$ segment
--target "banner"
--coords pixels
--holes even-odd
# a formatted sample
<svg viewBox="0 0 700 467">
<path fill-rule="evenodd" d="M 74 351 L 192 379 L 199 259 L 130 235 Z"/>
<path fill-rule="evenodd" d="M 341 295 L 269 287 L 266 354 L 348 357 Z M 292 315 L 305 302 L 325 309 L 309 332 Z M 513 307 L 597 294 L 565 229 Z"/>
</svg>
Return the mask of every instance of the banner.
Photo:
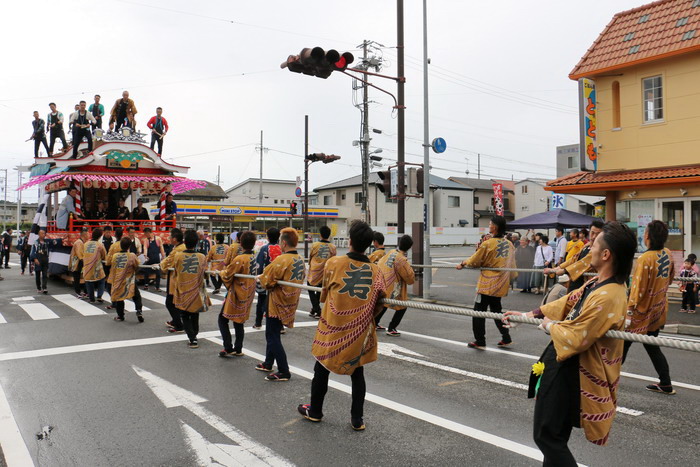
<svg viewBox="0 0 700 467">
<path fill-rule="evenodd" d="M 580 164 L 581 170 L 593 171 L 597 170 L 597 155 L 598 157 L 596 135 L 597 131 L 596 110 L 597 106 L 595 81 L 582 77 L 579 81 L 579 103 L 580 125 Z"/>
<path fill-rule="evenodd" d="M 503 185 L 500 183 L 492 183 L 494 195 L 494 210 L 496 215 L 503 216 L 504 214 L 503 191 Z"/>
<path fill-rule="evenodd" d="M 558 193 L 553 193 L 551 197 L 551 201 L 550 210 L 559 209 L 566 209 L 566 195 Z"/>
</svg>

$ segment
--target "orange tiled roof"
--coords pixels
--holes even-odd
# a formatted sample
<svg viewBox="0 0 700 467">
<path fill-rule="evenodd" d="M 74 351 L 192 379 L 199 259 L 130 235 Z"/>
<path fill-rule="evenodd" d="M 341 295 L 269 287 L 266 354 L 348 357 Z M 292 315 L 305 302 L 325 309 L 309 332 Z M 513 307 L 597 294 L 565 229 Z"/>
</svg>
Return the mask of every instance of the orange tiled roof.
<svg viewBox="0 0 700 467">
<path fill-rule="evenodd" d="M 548 181 L 545 189 L 552 191 L 563 189 L 569 190 L 576 185 L 575 191 L 584 191 L 596 188 L 621 188 L 637 186 L 641 184 L 647 185 L 658 184 L 667 184 L 685 182 L 700 183 L 700 164 L 691 166 L 684 166 L 609 172 L 579 172 Z"/>
<path fill-rule="evenodd" d="M 700 2 L 696 0 L 661 0 L 626 11 L 617 13 L 568 76 L 574 80 L 629 66 L 676 55 L 700 50 Z"/>
</svg>

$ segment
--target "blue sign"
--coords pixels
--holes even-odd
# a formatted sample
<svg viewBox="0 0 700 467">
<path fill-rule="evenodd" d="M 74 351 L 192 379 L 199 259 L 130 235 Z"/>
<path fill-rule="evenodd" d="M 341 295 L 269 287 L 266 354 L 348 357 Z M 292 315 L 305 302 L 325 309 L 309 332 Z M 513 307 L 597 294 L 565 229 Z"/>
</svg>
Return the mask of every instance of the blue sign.
<svg viewBox="0 0 700 467">
<path fill-rule="evenodd" d="M 566 207 L 566 196 L 563 194 L 553 193 L 551 199 L 551 208 L 552 210 L 557 209 L 565 209 Z"/>
<path fill-rule="evenodd" d="M 301 197 L 302 193 L 302 191 L 300 187 L 298 187 L 295 189 L 295 193 L 296 197 Z"/>
<path fill-rule="evenodd" d="M 434 152 L 439 154 L 445 152 L 447 148 L 447 145 L 445 139 L 441 137 L 440 137 L 433 139 L 431 146 Z"/>
</svg>

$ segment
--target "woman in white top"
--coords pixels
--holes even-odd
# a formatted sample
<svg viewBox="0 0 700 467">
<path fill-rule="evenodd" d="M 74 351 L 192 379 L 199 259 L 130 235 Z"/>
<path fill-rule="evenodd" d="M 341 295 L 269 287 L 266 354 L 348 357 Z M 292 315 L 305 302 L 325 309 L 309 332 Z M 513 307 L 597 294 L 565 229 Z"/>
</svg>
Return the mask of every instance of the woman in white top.
<svg viewBox="0 0 700 467">
<path fill-rule="evenodd" d="M 551 267 L 554 256 L 553 248 L 549 244 L 549 239 L 547 235 L 541 235 L 540 242 L 537 247 L 534 259 L 534 269 L 543 269 L 547 267 Z M 537 289 L 533 292 L 537 294 L 541 292 L 538 288 L 542 287 L 544 275 L 540 273 L 533 273 L 531 287 Z"/>
</svg>

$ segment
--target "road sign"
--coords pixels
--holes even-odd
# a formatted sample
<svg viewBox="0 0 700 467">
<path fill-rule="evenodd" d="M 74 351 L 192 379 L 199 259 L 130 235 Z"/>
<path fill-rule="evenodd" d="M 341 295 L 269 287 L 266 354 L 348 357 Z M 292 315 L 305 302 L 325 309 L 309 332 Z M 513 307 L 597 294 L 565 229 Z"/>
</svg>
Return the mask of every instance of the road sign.
<svg viewBox="0 0 700 467">
<path fill-rule="evenodd" d="M 445 139 L 441 137 L 439 137 L 432 140 L 431 146 L 434 152 L 439 154 L 445 152 L 447 147 Z"/>
<path fill-rule="evenodd" d="M 301 186 L 302 181 L 301 176 L 297 176 L 296 179 L 296 186 L 299 187 Z"/>
<path fill-rule="evenodd" d="M 391 184 L 390 195 L 391 197 L 395 197 L 398 196 L 398 174 L 397 170 L 391 170 L 390 173 L 390 180 Z"/>
<path fill-rule="evenodd" d="M 295 196 L 299 198 L 302 195 L 302 191 L 300 187 L 298 185 L 297 188 L 295 190 Z"/>
</svg>

